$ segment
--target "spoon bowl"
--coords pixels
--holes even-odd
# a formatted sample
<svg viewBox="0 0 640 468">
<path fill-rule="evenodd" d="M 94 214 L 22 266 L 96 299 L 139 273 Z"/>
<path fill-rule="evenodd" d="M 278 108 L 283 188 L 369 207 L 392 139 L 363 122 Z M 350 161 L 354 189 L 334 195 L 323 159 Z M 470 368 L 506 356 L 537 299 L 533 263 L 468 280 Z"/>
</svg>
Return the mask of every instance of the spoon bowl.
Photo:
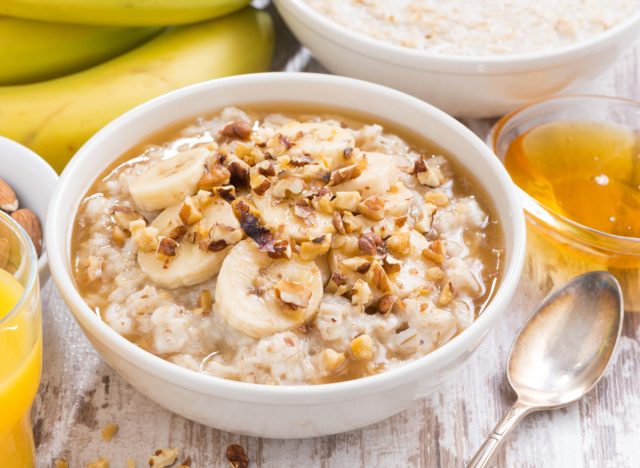
<svg viewBox="0 0 640 468">
<path fill-rule="evenodd" d="M 609 272 L 595 271 L 578 276 L 562 288 L 547 296 L 520 331 L 510 351 L 507 369 L 508 380 L 518 396 L 517 400 L 509 411 L 496 426 L 466 468 L 485 468 L 505 437 L 523 417 L 531 412 L 565 406 L 579 399 L 591 390 L 602 377 L 613 355 L 622 327 L 624 315 L 622 292 L 618 281 Z"/>
<path fill-rule="evenodd" d="M 513 345 L 508 360 L 507 374 L 510 383 L 516 392 L 520 401 L 540 409 L 548 409 L 566 405 L 578 399 L 591 390 L 603 375 L 613 353 L 623 322 L 623 307 L 620 287 L 616 279 L 607 272 L 590 272 L 577 277 L 563 288 L 549 295 L 542 303 L 520 332 Z"/>
</svg>

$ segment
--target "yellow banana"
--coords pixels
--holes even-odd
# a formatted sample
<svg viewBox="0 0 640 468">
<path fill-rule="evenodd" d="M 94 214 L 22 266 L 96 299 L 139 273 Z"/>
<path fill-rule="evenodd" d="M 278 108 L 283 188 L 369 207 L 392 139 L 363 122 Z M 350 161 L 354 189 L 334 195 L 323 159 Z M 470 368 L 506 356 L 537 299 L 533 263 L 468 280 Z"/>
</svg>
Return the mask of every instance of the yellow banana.
<svg viewBox="0 0 640 468">
<path fill-rule="evenodd" d="M 273 48 L 273 27 L 269 14 L 249 8 L 235 14 L 207 22 L 171 29 L 130 52 L 90 69 L 57 79 L 28 85 L 0 87 L 0 135 L 13 139 L 29 147 L 44 157 L 59 172 L 76 150 L 93 134 L 111 120 L 138 104 L 171 90 L 195 83 L 227 75 L 264 71 L 269 67 Z"/>
<path fill-rule="evenodd" d="M 90 67 L 121 54 L 139 45 L 162 30 L 157 27 L 143 27 L 139 28 L 106 26 L 88 26 L 57 23 L 48 23 L 8 17 L 0 17 L 0 85 L 22 84 L 45 80 L 76 72 Z"/>
<path fill-rule="evenodd" d="M 173 25 L 197 22 L 221 16 L 239 9 L 249 4 L 251 0 L 0 0 L 0 14 L 4 15 L 45 21 L 86 24 L 119 25 L 141 26 L 146 25 Z"/>
</svg>

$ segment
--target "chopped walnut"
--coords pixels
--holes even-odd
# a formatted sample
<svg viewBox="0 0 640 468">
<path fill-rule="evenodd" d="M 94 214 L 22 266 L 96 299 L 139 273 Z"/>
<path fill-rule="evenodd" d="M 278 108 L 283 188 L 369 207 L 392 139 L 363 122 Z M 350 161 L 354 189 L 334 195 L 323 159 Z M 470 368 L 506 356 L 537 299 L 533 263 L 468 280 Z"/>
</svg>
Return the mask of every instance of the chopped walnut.
<svg viewBox="0 0 640 468">
<path fill-rule="evenodd" d="M 330 348 L 327 348 L 322 351 L 321 356 L 322 362 L 325 369 L 330 372 L 334 371 L 338 369 L 345 363 L 346 359 L 344 353 L 336 351 Z"/>
<path fill-rule="evenodd" d="M 290 280 L 281 279 L 276 284 L 274 288 L 276 298 L 286 305 L 293 308 L 305 308 L 308 306 L 311 295 L 311 291 L 307 289 L 304 285 L 298 282 Z"/>
<path fill-rule="evenodd" d="M 251 127 L 249 123 L 244 121 L 234 121 L 227 124 L 220 132 L 222 136 L 230 139 L 234 139 L 247 140 L 250 138 L 252 131 Z"/>
<path fill-rule="evenodd" d="M 231 176 L 230 172 L 227 168 L 220 164 L 216 164 L 207 171 L 201 178 L 198 183 L 198 188 L 204 190 L 212 190 L 214 187 L 228 184 L 230 180 Z"/>
<path fill-rule="evenodd" d="M 267 140 L 267 147 L 272 154 L 277 157 L 283 154 L 290 149 L 293 145 L 285 136 L 280 133 L 277 133 Z"/>
<path fill-rule="evenodd" d="M 366 334 L 362 334 L 351 341 L 350 347 L 352 355 L 356 359 L 370 361 L 373 357 L 373 341 L 371 337 Z"/>
<path fill-rule="evenodd" d="M 378 247 L 382 242 L 379 236 L 372 232 L 367 232 L 358 237 L 358 247 L 360 251 L 365 255 L 375 256 L 378 252 Z"/>
<path fill-rule="evenodd" d="M 371 261 L 364 257 L 353 257 L 342 260 L 341 265 L 349 270 L 363 274 L 367 272 L 371 266 Z"/>
<path fill-rule="evenodd" d="M 424 200 L 428 203 L 430 203 L 439 207 L 446 207 L 449 203 L 449 198 L 446 193 L 439 191 L 429 191 L 424 196 Z"/>
<path fill-rule="evenodd" d="M 177 253 L 178 243 L 172 238 L 160 236 L 159 239 L 158 248 L 157 246 L 156 254 L 161 257 L 175 257 Z"/>
<path fill-rule="evenodd" d="M 339 210 L 346 210 L 352 212 L 357 212 L 359 204 L 361 200 L 361 196 L 359 192 L 355 191 L 339 191 L 341 192 L 336 192 L 335 197 L 331 202 L 334 209 Z"/>
<path fill-rule="evenodd" d="M 385 200 L 377 196 L 371 196 L 364 200 L 358 204 L 358 208 L 361 214 L 368 219 L 375 221 L 379 221 L 383 219 L 385 214 L 384 212 L 385 204 Z"/>
<path fill-rule="evenodd" d="M 213 303 L 213 298 L 211 293 L 207 288 L 200 293 L 198 300 L 198 307 L 194 309 L 194 314 L 205 316 L 209 315 L 212 309 Z"/>
<path fill-rule="evenodd" d="M 164 448 L 162 449 L 156 450 L 149 460 L 149 466 L 155 468 L 165 468 L 170 466 L 174 464 L 179 454 L 179 449 Z"/>
<path fill-rule="evenodd" d="M 422 251 L 422 256 L 427 259 L 437 264 L 441 264 L 445 258 L 446 252 L 444 244 L 441 240 L 438 239 L 430 243 L 428 248 Z"/>
<path fill-rule="evenodd" d="M 442 289 L 438 298 L 437 303 L 441 306 L 445 306 L 449 304 L 452 300 L 454 296 L 454 291 L 451 282 L 447 282 L 447 283 Z"/>
<path fill-rule="evenodd" d="M 368 162 L 367 158 L 362 158 L 358 163 L 334 170 L 331 174 L 330 179 L 328 185 L 331 186 L 337 185 L 352 179 L 354 179 L 361 175 L 363 171 L 367 168 Z"/>
<path fill-rule="evenodd" d="M 362 220 L 349 211 L 345 211 L 342 215 L 342 222 L 346 233 L 356 233 L 362 230 L 363 226 Z"/>
<path fill-rule="evenodd" d="M 228 246 L 236 244 L 242 239 L 243 235 L 241 230 L 236 228 L 218 223 L 215 223 L 210 230 L 208 236 L 207 250 L 214 252 L 222 250 Z"/>
<path fill-rule="evenodd" d="M 117 433 L 119 429 L 118 425 L 114 423 L 109 424 L 103 428 L 101 435 L 102 435 L 102 439 L 107 442 L 111 441 L 113 438 Z"/>
<path fill-rule="evenodd" d="M 437 267 L 432 267 L 427 270 L 425 274 L 426 279 L 430 280 L 431 281 L 438 281 L 444 278 L 445 277 L 445 273 L 441 268 Z"/>
<path fill-rule="evenodd" d="M 90 283 L 102 277 L 103 269 L 102 271 L 103 261 L 102 257 L 93 256 L 89 256 L 87 265 L 85 270 L 87 279 Z"/>
<path fill-rule="evenodd" d="M 304 182 L 302 179 L 295 177 L 288 177 L 279 181 L 274 185 L 271 193 L 274 197 L 279 198 L 285 198 L 288 196 L 292 196 L 299 195 L 304 190 L 305 186 Z"/>
<path fill-rule="evenodd" d="M 390 312 L 395 304 L 398 300 L 398 296 L 391 294 L 385 294 L 379 299 L 378 306 L 378 311 L 383 314 L 386 314 Z"/>
<path fill-rule="evenodd" d="M 407 231 L 397 232 L 399 233 L 394 234 L 387 239 L 387 246 L 390 252 L 396 255 L 400 256 L 404 256 L 408 255 L 411 251 L 410 236 L 411 233 Z"/>
<path fill-rule="evenodd" d="M 198 207 L 196 202 L 193 197 L 187 197 L 181 207 L 179 213 L 179 217 L 182 222 L 186 225 L 191 225 L 201 220 L 203 216 L 202 213 Z"/>
<path fill-rule="evenodd" d="M 259 173 L 252 173 L 250 177 L 250 186 L 253 192 L 259 196 L 264 195 L 271 186 L 271 182 L 263 175 Z"/>
<path fill-rule="evenodd" d="M 213 188 L 213 193 L 229 203 L 233 202 L 236 198 L 236 193 L 234 185 L 225 185 L 227 186 L 217 187 Z"/>
<path fill-rule="evenodd" d="M 250 166 L 245 162 L 234 156 L 229 162 L 227 166 L 230 173 L 230 182 L 232 186 L 239 187 L 245 187 L 249 186 L 250 178 Z"/>
<path fill-rule="evenodd" d="M 60 458 L 56 458 L 54 461 L 54 468 L 69 468 L 69 464 L 67 460 L 65 459 Z"/>
<path fill-rule="evenodd" d="M 332 218 L 332 225 L 338 234 L 344 234 L 346 233 L 344 224 L 342 220 L 342 217 L 339 212 L 335 212 Z"/>
<path fill-rule="evenodd" d="M 427 186 L 433 188 L 439 187 L 444 181 L 444 177 L 439 167 L 431 165 L 425 163 L 423 171 L 416 173 L 416 177 L 421 185 Z"/>
<path fill-rule="evenodd" d="M 259 174 L 260 174 L 266 177 L 271 177 L 276 175 L 276 172 L 272 162 L 267 160 L 261 162 L 255 166 Z"/>
<path fill-rule="evenodd" d="M 113 243 L 118 247 L 123 247 L 128 237 L 125 230 L 118 226 L 114 226 L 111 236 Z M 1 265 L 0 265 L 1 268 L 3 266 Z"/>
<path fill-rule="evenodd" d="M 396 273 L 400 271 L 403 264 L 403 262 L 397 259 L 390 255 L 385 255 L 383 263 L 383 268 L 387 274 L 391 274 Z"/>
<path fill-rule="evenodd" d="M 326 214 L 331 214 L 335 211 L 331 202 L 331 197 L 329 193 L 324 193 L 319 196 L 315 197 L 312 202 L 314 208 L 319 211 Z"/>
<path fill-rule="evenodd" d="M 438 207 L 430 203 L 428 203 L 422 206 L 416 222 L 415 221 L 414 228 L 415 230 L 422 234 L 429 232 L 431 229 L 434 215 Z"/>
<path fill-rule="evenodd" d="M 369 286 L 364 280 L 358 279 L 355 283 L 352 289 L 352 293 L 351 300 L 352 304 L 357 305 L 361 305 L 365 306 L 369 304 L 372 298 L 372 294 L 371 290 Z"/>
<path fill-rule="evenodd" d="M 249 464 L 249 459 L 244 450 L 241 446 L 236 444 L 232 444 L 227 447 L 226 452 L 226 456 L 227 460 L 233 468 L 248 468 Z"/>
<path fill-rule="evenodd" d="M 130 223 L 134 221 L 142 220 L 144 223 L 144 219 L 142 215 L 134 210 L 130 207 L 126 206 L 115 206 L 112 211 L 112 215 L 115 222 L 121 229 L 126 230 L 130 230 Z"/>
<path fill-rule="evenodd" d="M 379 261 L 373 261 L 371 267 L 367 273 L 367 281 L 377 289 L 384 293 L 391 293 L 393 288 L 392 284 L 386 272 L 382 266 Z"/>
<path fill-rule="evenodd" d="M 143 252 L 150 252 L 156 250 L 159 242 L 158 236 L 159 234 L 157 229 L 153 227 L 147 227 L 146 223 L 142 218 L 131 222 L 129 226 L 132 236 L 137 245 L 139 250 Z"/>
<path fill-rule="evenodd" d="M 300 244 L 300 248 L 298 253 L 301 259 L 306 261 L 315 259 L 315 258 L 328 252 L 331 246 L 332 234 L 326 234 L 310 241 L 305 241 Z"/>
</svg>

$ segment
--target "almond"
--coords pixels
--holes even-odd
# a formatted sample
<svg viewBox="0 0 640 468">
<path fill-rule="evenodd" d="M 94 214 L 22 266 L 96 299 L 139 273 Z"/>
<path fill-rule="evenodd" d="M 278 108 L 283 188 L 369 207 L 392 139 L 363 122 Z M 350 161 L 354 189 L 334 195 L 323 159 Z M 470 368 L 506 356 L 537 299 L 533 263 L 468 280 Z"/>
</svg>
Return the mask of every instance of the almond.
<svg viewBox="0 0 640 468">
<path fill-rule="evenodd" d="M 18 209 L 19 203 L 16 195 L 14 191 L 4 180 L 0 179 L 0 209 L 8 212 L 12 212 Z"/>
<path fill-rule="evenodd" d="M 42 231 L 41 224 L 36 214 L 30 210 L 22 208 L 24 209 L 19 209 L 11 213 L 11 217 L 19 224 L 21 225 L 33 242 L 37 255 L 40 256 L 42 249 Z"/>
</svg>

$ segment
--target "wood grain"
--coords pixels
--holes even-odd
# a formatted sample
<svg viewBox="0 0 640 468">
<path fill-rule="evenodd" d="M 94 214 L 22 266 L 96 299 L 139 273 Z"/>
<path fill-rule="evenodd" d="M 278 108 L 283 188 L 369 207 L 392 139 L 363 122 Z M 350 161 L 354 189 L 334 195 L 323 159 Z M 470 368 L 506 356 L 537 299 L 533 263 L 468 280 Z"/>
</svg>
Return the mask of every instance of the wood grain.
<svg viewBox="0 0 640 468">
<path fill-rule="evenodd" d="M 129 456 L 145 467 L 149 456 L 156 448 L 177 447 L 192 458 L 194 467 L 223 467 L 225 448 L 232 443 L 242 444 L 255 467 L 460 467 L 469 459 L 493 425 L 514 400 L 503 373 L 509 347 L 518 329 L 537 302 L 552 288 L 575 274 L 599 266 L 578 261 L 551 248 L 535 233 L 529 231 L 529 247 L 526 268 L 515 298 L 501 323 L 493 330 L 461 372 L 438 392 L 391 419 L 361 430 L 335 436 L 308 440 L 267 440 L 237 436 L 192 423 L 157 406 L 135 391 L 106 365 L 89 344 L 51 282 L 43 291 L 45 335 L 45 368 L 40 392 L 32 412 L 38 448 L 39 466 L 50 467 L 56 457 L 66 458 L 73 467 L 81 467 L 100 456 L 108 457 L 112 467 L 124 467 Z M 517 430 L 497 459 L 498 467 L 638 467 L 640 451 L 640 314 L 631 313 L 626 316 L 623 336 L 617 356 L 603 381 L 583 400 L 567 409 L 530 416 Z M 593 91 L 640 99 L 640 48 L 636 48 L 596 83 Z M 279 46 L 273 69 L 317 71 L 323 70 L 292 37 L 277 18 Z M 103 442 L 99 431 L 109 423 L 118 423 L 121 429 L 111 442 Z M 491 121 L 465 121 L 483 138 Z"/>
</svg>

